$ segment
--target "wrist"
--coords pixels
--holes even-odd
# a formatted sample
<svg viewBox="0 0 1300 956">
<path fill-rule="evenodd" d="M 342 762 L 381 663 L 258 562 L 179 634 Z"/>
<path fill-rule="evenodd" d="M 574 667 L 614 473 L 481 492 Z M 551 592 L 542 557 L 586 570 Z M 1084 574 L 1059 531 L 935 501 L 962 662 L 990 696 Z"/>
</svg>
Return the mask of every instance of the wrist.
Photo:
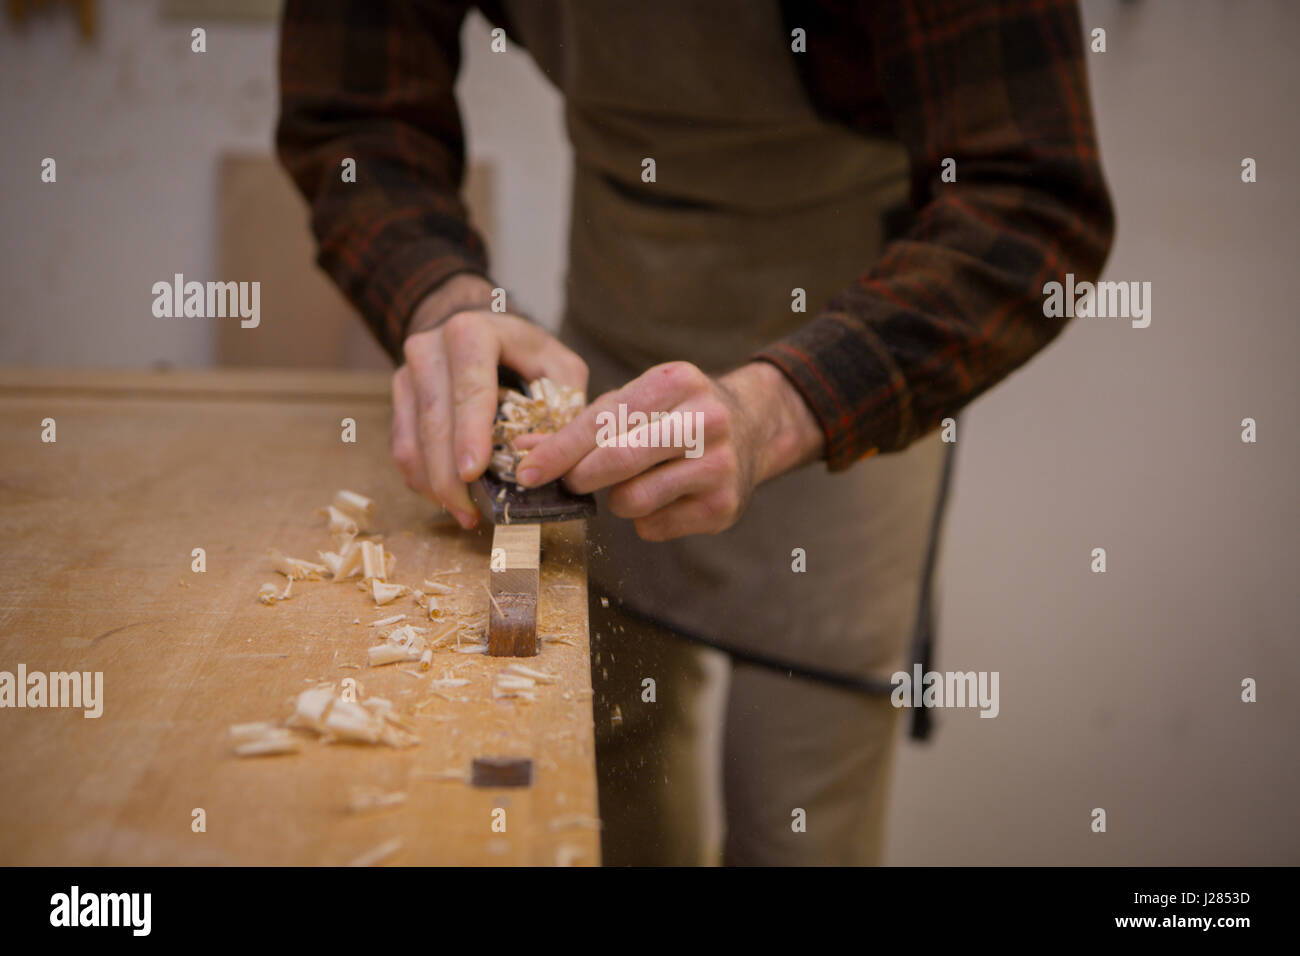
<svg viewBox="0 0 1300 956">
<path fill-rule="evenodd" d="M 777 367 L 766 361 L 753 361 L 727 376 L 727 384 L 736 391 L 752 424 L 755 460 L 755 483 L 758 484 L 819 459 L 824 451 L 825 439 L 820 424 L 797 389 Z"/>
<path fill-rule="evenodd" d="M 491 307 L 493 288 L 490 282 L 478 274 L 465 272 L 453 275 L 441 283 L 420 301 L 413 313 L 406 332 L 407 337 L 436 328 L 452 316 L 463 311 L 486 310 Z"/>
</svg>

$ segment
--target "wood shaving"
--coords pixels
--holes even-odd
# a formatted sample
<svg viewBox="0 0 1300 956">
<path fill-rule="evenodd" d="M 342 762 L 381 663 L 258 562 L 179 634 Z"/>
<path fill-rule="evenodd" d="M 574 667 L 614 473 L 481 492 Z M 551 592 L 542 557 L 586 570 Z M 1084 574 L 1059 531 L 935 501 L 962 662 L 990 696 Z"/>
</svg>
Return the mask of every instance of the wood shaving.
<svg viewBox="0 0 1300 956">
<path fill-rule="evenodd" d="M 435 594 L 446 595 L 453 593 L 453 589 L 449 586 L 441 583 L 430 580 L 426 580 L 422 582 L 422 588 Z"/>
<path fill-rule="evenodd" d="M 366 852 L 353 859 L 347 866 L 352 867 L 366 867 L 373 866 L 385 860 L 399 852 L 404 844 L 401 838 L 393 838 Z"/>
<path fill-rule="evenodd" d="M 363 581 L 386 580 L 388 573 L 388 566 L 384 551 L 383 545 L 370 541 L 363 541 L 360 546 Z"/>
<path fill-rule="evenodd" d="M 359 527 L 356 521 L 344 511 L 332 505 L 323 510 L 328 519 L 328 531 L 337 537 L 344 539 L 355 537 L 359 532 Z"/>
<path fill-rule="evenodd" d="M 412 779 L 438 781 L 466 781 L 470 778 L 468 772 L 463 769 L 452 768 L 443 770 L 416 770 L 412 772 Z"/>
<path fill-rule="evenodd" d="M 349 700 L 336 693 L 334 685 L 329 684 L 301 692 L 296 699 L 294 712 L 287 722 L 289 726 L 312 730 L 321 735 L 327 742 L 340 741 L 403 747 L 418 742 L 410 727 L 400 720 L 393 711 L 393 705 L 386 699 L 372 697 L 361 701 Z"/>
<path fill-rule="evenodd" d="M 334 701 L 334 685 L 325 685 L 314 689 L 301 692 L 296 699 L 294 712 L 289 719 L 290 726 L 297 726 L 323 732 L 325 715 Z"/>
<path fill-rule="evenodd" d="M 287 729 L 264 722 L 231 725 L 229 731 L 236 741 L 235 752 L 240 757 L 277 755 L 300 752 L 301 747 L 300 741 Z"/>
<path fill-rule="evenodd" d="M 389 808 L 401 805 L 407 801 L 407 793 L 403 791 L 385 792 L 372 787 L 355 786 L 351 789 L 347 807 L 349 812 L 356 813 Z"/>
<path fill-rule="evenodd" d="M 558 384 L 543 376 L 529 384 L 527 396 L 513 389 L 501 388 L 498 393 L 499 406 L 493 428 L 493 448 L 488 467 L 491 472 L 502 480 L 513 482 L 515 473 L 525 453 L 515 448 L 515 441 L 520 435 L 532 433 L 551 433 L 559 430 L 576 416 L 586 403 L 582 390 Z"/>
<path fill-rule="evenodd" d="M 528 690 L 536 687 L 536 681 L 528 677 L 503 674 L 498 676 L 496 683 L 497 687 L 506 690 Z"/>
<path fill-rule="evenodd" d="M 345 489 L 336 492 L 331 508 L 347 516 L 357 525 L 358 529 L 363 531 L 369 528 L 373 519 L 375 505 L 373 500 L 357 493 Z"/>
<path fill-rule="evenodd" d="M 291 577 L 286 583 L 283 590 L 277 590 L 274 584 L 267 583 L 262 585 L 258 593 L 258 600 L 262 603 L 269 606 L 281 601 L 290 599 L 293 580 Z"/>
<path fill-rule="evenodd" d="M 371 579 L 369 588 L 376 607 L 388 604 L 407 593 L 408 589 L 403 585 L 390 584 L 378 579 Z"/>
<path fill-rule="evenodd" d="M 558 867 L 570 867 L 583 858 L 584 854 L 582 849 L 573 845 L 566 844 L 558 847 L 556 851 L 555 864 Z"/>
<path fill-rule="evenodd" d="M 499 615 L 503 618 L 505 618 L 505 614 L 496 599 L 491 593 L 486 584 L 480 584 L 488 595 L 492 604 L 496 609 Z"/>
<path fill-rule="evenodd" d="M 546 673 L 529 667 L 521 663 L 515 662 L 508 665 L 503 669 L 505 673 L 521 676 L 543 684 L 550 684 L 555 682 L 559 679 L 557 675 Z"/>
<path fill-rule="evenodd" d="M 387 617 L 371 622 L 370 627 L 382 627 L 402 622 L 406 619 L 406 614 L 398 614 Z"/>
<path fill-rule="evenodd" d="M 368 663 L 373 667 L 394 663 L 418 661 L 421 655 L 421 651 L 417 649 L 404 647 L 397 645 L 383 644 L 368 648 Z"/>
<path fill-rule="evenodd" d="M 518 698 L 530 701 L 536 700 L 536 696 L 533 690 L 536 686 L 536 682 L 531 677 L 502 673 L 497 676 L 492 691 L 493 699 L 510 698 Z"/>
<path fill-rule="evenodd" d="M 458 646 L 454 649 L 454 653 L 467 654 L 485 654 L 487 650 L 487 644 L 466 644 Z"/>
<path fill-rule="evenodd" d="M 430 681 L 430 687 L 437 690 L 452 689 L 467 686 L 471 683 L 467 678 L 444 677 Z"/>
<path fill-rule="evenodd" d="M 597 818 L 579 814 L 574 814 L 552 818 L 548 823 L 548 830 L 555 831 L 577 828 L 601 830 L 601 821 Z"/>
<path fill-rule="evenodd" d="M 453 623 L 448 626 L 435 637 L 429 641 L 429 646 L 434 648 L 442 646 L 448 643 L 453 639 L 457 639 L 459 646 L 460 625 Z"/>
<path fill-rule="evenodd" d="M 269 553 L 273 569 L 291 580 L 318 579 L 329 570 L 327 566 L 289 557 L 285 555 L 276 548 Z"/>
<path fill-rule="evenodd" d="M 503 690 L 494 686 L 492 695 L 494 699 L 514 699 L 529 702 L 535 702 L 537 698 L 535 693 L 531 691 L 517 690 Z"/>
<path fill-rule="evenodd" d="M 341 699 L 335 701 L 324 721 L 325 730 L 337 740 L 375 744 L 380 742 L 384 729 L 383 719 L 358 703 Z"/>
<path fill-rule="evenodd" d="M 235 747 L 235 754 L 241 757 L 281 755 L 301 752 L 300 742 L 285 730 L 282 734 L 272 735 L 259 740 L 242 743 Z"/>
<path fill-rule="evenodd" d="M 337 581 L 355 576 L 362 571 L 362 554 L 360 546 L 354 541 L 348 539 L 337 552 L 317 552 L 321 560 L 327 567 L 333 579 Z"/>
<path fill-rule="evenodd" d="M 417 628 L 410 625 L 404 625 L 393 630 L 386 637 L 384 643 L 368 649 L 368 658 L 371 666 L 381 666 L 388 663 L 420 661 L 426 650 L 425 629 Z"/>
<path fill-rule="evenodd" d="M 231 736 L 240 741 L 255 739 L 277 728 L 269 722 L 260 722 L 250 722 L 231 725 L 228 729 Z"/>
</svg>

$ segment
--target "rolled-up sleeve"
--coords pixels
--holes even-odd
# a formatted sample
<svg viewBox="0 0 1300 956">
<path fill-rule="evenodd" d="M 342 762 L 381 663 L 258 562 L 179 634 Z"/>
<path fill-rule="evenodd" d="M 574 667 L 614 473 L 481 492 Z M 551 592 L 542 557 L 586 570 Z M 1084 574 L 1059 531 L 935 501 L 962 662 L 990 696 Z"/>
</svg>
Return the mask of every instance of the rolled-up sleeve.
<svg viewBox="0 0 1300 956">
<path fill-rule="evenodd" d="M 1074 2 L 954 2 L 950 0 L 895 0 L 861 5 L 857 14 L 892 130 L 909 151 L 915 219 L 906 234 L 887 245 L 880 259 L 832 298 L 810 323 L 752 356 L 776 364 L 797 387 L 824 429 L 827 467 L 840 471 L 865 456 L 902 450 L 1022 365 L 1060 332 L 1066 320 L 1044 316 L 1043 285 L 1070 272 L 1079 280 L 1097 278 L 1113 237 L 1113 211 L 1102 172 L 1088 93 L 1078 12 Z M 945 160 L 951 159 L 956 180 L 941 180 Z"/>
</svg>

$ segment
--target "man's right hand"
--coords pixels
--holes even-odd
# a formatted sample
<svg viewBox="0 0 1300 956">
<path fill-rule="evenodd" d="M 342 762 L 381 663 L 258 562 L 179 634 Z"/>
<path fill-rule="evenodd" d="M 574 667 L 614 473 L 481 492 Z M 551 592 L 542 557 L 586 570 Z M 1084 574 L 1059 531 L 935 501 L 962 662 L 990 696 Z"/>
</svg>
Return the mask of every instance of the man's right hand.
<svg viewBox="0 0 1300 956">
<path fill-rule="evenodd" d="M 393 376 L 392 454 L 410 489 L 443 505 L 465 529 L 476 526 L 479 516 L 465 485 L 482 475 L 491 454 L 493 420 L 497 409 L 498 363 L 516 370 L 529 382 L 544 375 L 561 384 L 586 389 L 588 373 L 586 362 L 535 323 L 513 314 L 492 312 L 486 307 L 492 287 L 478 276 L 457 275 L 423 300 L 412 318 L 411 331 L 404 343 L 404 363 Z"/>
</svg>

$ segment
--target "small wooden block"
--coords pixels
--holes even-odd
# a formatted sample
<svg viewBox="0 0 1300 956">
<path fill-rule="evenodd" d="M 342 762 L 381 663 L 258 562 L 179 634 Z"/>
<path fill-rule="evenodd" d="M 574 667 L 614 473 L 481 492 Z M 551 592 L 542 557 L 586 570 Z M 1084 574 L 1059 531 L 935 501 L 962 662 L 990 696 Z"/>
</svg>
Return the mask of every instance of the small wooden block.
<svg viewBox="0 0 1300 956">
<path fill-rule="evenodd" d="M 473 758 L 471 770 L 471 785 L 478 787 L 526 787 L 532 785 L 533 764 L 530 758 L 494 757 Z"/>
<path fill-rule="evenodd" d="M 490 600 L 488 631 L 488 652 L 490 656 L 536 656 L 538 651 L 536 622 L 539 582 L 540 544 L 540 524 L 498 525 L 494 530 L 489 577 Z"/>
<path fill-rule="evenodd" d="M 495 595 L 496 600 L 489 610 L 488 646 L 488 656 L 535 656 L 539 653 L 536 632 L 537 597 L 512 592 Z"/>
</svg>

